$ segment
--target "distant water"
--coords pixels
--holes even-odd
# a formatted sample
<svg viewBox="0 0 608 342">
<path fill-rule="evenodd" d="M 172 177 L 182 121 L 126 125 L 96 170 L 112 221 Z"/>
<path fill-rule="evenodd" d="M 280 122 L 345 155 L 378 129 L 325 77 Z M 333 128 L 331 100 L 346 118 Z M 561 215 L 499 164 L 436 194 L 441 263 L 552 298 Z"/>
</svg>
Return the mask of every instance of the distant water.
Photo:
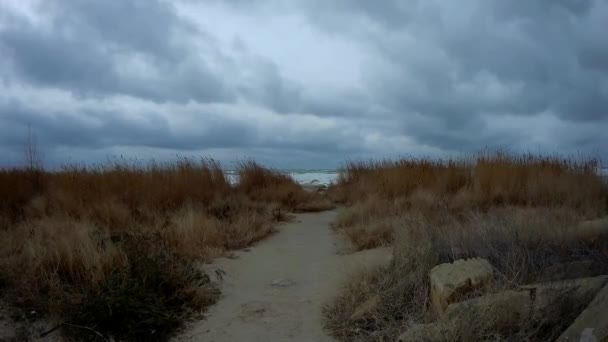
<svg viewBox="0 0 608 342">
<path fill-rule="evenodd" d="M 290 175 L 293 179 L 299 183 L 303 184 L 310 183 L 317 180 L 319 184 L 323 184 L 327 185 L 331 183 L 336 181 L 338 175 L 338 171 L 334 169 L 289 169 L 285 170 L 278 170 Z M 235 184 L 238 180 L 238 176 L 235 171 L 231 170 L 227 170 L 225 173 L 230 183 Z"/>
<path fill-rule="evenodd" d="M 319 184 L 329 185 L 331 183 L 336 181 L 339 173 L 338 170 L 332 169 L 289 169 L 285 170 L 279 170 L 288 174 L 299 183 L 304 184 L 317 180 Z M 229 182 L 233 184 L 237 182 L 238 178 L 235 171 L 229 170 L 225 172 Z M 598 174 L 604 177 L 608 180 L 608 168 L 598 168 Z"/>
<path fill-rule="evenodd" d="M 314 169 L 310 170 L 283 170 L 289 174 L 298 182 L 303 184 L 312 182 L 316 180 L 318 183 L 328 185 L 335 182 L 338 176 L 338 171 L 330 169 Z"/>
</svg>

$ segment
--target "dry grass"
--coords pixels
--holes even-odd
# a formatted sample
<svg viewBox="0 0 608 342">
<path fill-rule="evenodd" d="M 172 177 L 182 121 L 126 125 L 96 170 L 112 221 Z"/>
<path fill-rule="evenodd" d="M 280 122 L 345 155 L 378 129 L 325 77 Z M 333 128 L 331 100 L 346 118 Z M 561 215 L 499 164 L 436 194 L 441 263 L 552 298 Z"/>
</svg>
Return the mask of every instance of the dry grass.
<svg viewBox="0 0 608 342">
<path fill-rule="evenodd" d="M 353 278 L 336 301 L 327 306 L 324 312 L 327 327 L 333 335 L 345 341 L 391 341 L 413 324 L 433 322 L 436 318 L 429 305 L 429 270 L 437 264 L 468 257 L 485 257 L 495 266 L 495 291 L 517 287 L 523 284 L 577 275 L 571 274 L 548 274 L 549 267 L 561 263 L 583 261 L 592 263 L 592 274 L 608 274 L 608 243 L 604 237 L 588 239 L 575 231 L 580 221 L 605 216 L 608 211 L 608 189 L 594 173 L 595 161 L 577 162 L 555 158 L 527 156 L 517 157 L 499 153 L 494 155 L 483 154 L 471 160 L 449 161 L 410 160 L 357 163 L 350 163 L 333 191 L 348 207 L 339 214 L 334 226 L 344 232 L 357 249 L 370 248 L 392 241 L 395 247 L 393 264 Z M 504 330 L 473 324 L 479 317 L 460 327 L 450 339 L 456 341 L 552 341 L 576 316 L 576 310 L 561 311 L 561 322 L 529 321 L 514 329 Z M 380 300 L 374 311 L 364 319 L 352 320 L 351 316 L 360 305 L 376 295 Z"/>
<path fill-rule="evenodd" d="M 308 192 L 304 190 L 287 175 L 278 171 L 262 167 L 253 161 L 239 163 L 237 170 L 240 181 L 239 182 L 238 189 L 249 196 L 252 200 L 265 202 L 270 201 L 276 202 L 282 206 L 297 212 L 315 212 L 328 210 L 335 207 L 334 203 L 326 196 L 317 192 Z"/>
<path fill-rule="evenodd" d="M 444 203 L 457 196 L 468 207 L 486 208 L 497 205 L 515 205 L 546 206 L 565 205 L 576 208 L 606 210 L 606 188 L 595 172 L 598 165 L 596 160 L 578 160 L 530 155 L 517 156 L 504 153 L 482 153 L 474 157 L 455 160 L 403 159 L 395 161 L 365 162 L 351 162 L 347 164 L 338 181 L 337 187 L 341 188 L 342 202 L 353 203 L 371 195 L 377 195 L 390 199 L 407 197 L 417 191 L 424 191 L 441 198 Z"/>
<path fill-rule="evenodd" d="M 405 212 L 430 211 L 447 211 L 453 213 L 473 209 L 483 211 L 499 206 L 542 207 L 559 207 L 570 208 L 588 218 L 600 217 L 608 212 L 608 187 L 595 172 L 598 162 L 594 160 L 576 160 L 530 155 L 517 156 L 499 152 L 494 154 L 483 153 L 467 159 L 453 160 L 403 159 L 395 161 L 365 162 L 351 162 L 346 165 L 330 195 L 338 201 L 346 204 L 350 207 L 341 216 L 336 225 L 350 236 L 357 236 L 350 229 L 366 234 L 374 228 L 368 226 L 370 222 L 386 221 L 386 217 L 397 216 Z M 385 240 L 385 229 L 381 226 L 377 236 Z M 381 240 L 369 246 L 380 245 Z M 360 225 L 368 225 L 364 231 Z"/>
<path fill-rule="evenodd" d="M 552 279 L 556 275 L 545 272 L 550 266 L 576 260 L 593 262 L 593 275 L 608 273 L 608 243 L 604 238 L 594 241 L 563 239 L 580 217 L 571 211 L 553 208 L 525 208 L 508 207 L 491 209 L 487 214 L 476 210 L 455 215 L 446 212 L 435 215 L 414 214 L 402 217 L 397 224 L 393 264 L 352 278 L 337 299 L 325 308 L 326 325 L 333 335 L 345 341 L 393 341 L 410 326 L 416 323 L 429 323 L 436 319 L 430 306 L 428 273 L 435 265 L 465 257 L 478 256 L 486 258 L 495 266 L 495 281 L 493 291 L 514 288 L 519 285 Z M 473 325 L 463 325 L 450 340 L 459 341 L 553 341 L 577 315 L 571 304 L 568 311 L 561 314 L 562 320 L 558 327 L 539 321 L 531 321 L 517 329 L 505 332 L 489 329 L 475 330 Z M 364 319 L 352 320 L 351 316 L 362 303 L 374 296 L 380 297 L 380 303 L 372 314 Z"/>
<path fill-rule="evenodd" d="M 0 285 L 6 300 L 27 312 L 33 310 L 56 321 L 84 325 L 121 340 L 165 340 L 189 317 L 211 303 L 217 295 L 207 276 L 194 266 L 196 262 L 207 261 L 232 249 L 244 248 L 274 232 L 274 224 L 298 206 L 314 206 L 315 201 L 323 199 L 306 194 L 290 177 L 250 162 L 241 164 L 237 170 L 241 181 L 234 186 L 228 183 L 219 164 L 212 160 L 182 158 L 173 163 L 147 163 L 120 160 L 96 167 L 68 166 L 54 173 L 38 169 L 0 170 Z M 78 340 L 96 338 L 82 331 L 67 331 L 76 334 Z"/>
</svg>

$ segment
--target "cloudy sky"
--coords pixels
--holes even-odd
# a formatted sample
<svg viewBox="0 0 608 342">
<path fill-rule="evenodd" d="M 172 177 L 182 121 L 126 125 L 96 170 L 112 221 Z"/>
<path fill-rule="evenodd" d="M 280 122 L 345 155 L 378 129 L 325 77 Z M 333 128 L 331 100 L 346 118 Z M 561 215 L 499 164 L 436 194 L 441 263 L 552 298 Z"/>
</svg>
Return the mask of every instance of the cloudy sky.
<svg viewBox="0 0 608 342">
<path fill-rule="evenodd" d="M 590 154 L 608 159 L 608 0 L 538 0 L 516 1 L 492 0 L 384 0 L 170 0 L 1 0 L 0 5 L 0 166 L 20 164 L 29 126 L 47 164 L 101 161 L 113 155 L 166 159 L 178 154 L 212 156 L 224 162 L 252 157 L 277 167 L 333 167 L 348 159 L 405 155 L 424 156 L 458 155 L 490 147 L 546 153 Z"/>
</svg>

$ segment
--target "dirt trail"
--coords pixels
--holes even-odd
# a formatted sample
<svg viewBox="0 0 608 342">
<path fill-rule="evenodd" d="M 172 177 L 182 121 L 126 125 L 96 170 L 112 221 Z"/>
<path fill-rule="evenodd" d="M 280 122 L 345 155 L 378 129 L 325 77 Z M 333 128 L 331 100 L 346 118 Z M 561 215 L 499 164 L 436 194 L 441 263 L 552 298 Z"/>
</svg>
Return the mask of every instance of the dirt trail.
<svg viewBox="0 0 608 342">
<path fill-rule="evenodd" d="M 348 275 L 360 268 L 385 263 L 390 257 L 390 250 L 385 248 L 344 255 L 338 254 L 343 244 L 342 238 L 330 230 L 329 225 L 335 216 L 335 212 L 318 213 L 297 215 L 295 222 L 281 226 L 278 233 L 255 246 L 248 252 L 236 252 L 237 259 L 219 259 L 210 266 L 211 271 L 218 268 L 224 271 L 222 286 L 223 295 L 217 304 L 210 308 L 206 319 L 191 326 L 186 333 L 179 337 L 177 341 L 207 341 L 211 342 L 258 341 L 333 341 L 322 328 L 321 307 L 336 294 Z"/>
</svg>

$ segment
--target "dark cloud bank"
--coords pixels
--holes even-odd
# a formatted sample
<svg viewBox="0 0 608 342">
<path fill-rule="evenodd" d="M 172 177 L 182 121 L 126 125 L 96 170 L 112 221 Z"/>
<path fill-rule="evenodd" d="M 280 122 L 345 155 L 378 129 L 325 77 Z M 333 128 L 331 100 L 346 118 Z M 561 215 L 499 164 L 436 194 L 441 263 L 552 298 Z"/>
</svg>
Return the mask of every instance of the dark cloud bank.
<svg viewBox="0 0 608 342">
<path fill-rule="evenodd" d="M 180 2 L 141 0 L 105 1 L 84 0 L 54 0 L 0 6 L 0 165 L 18 164 L 28 125 L 35 132 L 48 163 L 101 160 L 110 153 L 165 158 L 177 153 L 211 155 L 226 160 L 251 156 L 282 167 L 332 167 L 349 158 L 395 155 L 442 155 L 475 151 L 486 147 L 546 152 L 581 153 L 608 158 L 608 39 L 608 2 L 600 0 L 464 1 L 299 1 L 295 2 L 263 1 L 204 2 L 204 7 L 187 0 Z M 355 46 L 360 56 L 344 54 L 322 55 L 315 45 L 301 46 L 293 65 L 256 50 L 256 37 L 244 26 L 230 43 L 220 38 L 224 28 L 208 24 L 204 13 L 207 5 L 225 14 L 225 21 L 244 16 L 261 22 L 269 18 L 296 18 L 320 39 L 326 37 Z M 350 76 L 342 72 L 311 75 L 305 81 L 289 75 L 288 67 L 312 65 L 330 57 L 337 66 L 356 57 L 362 61 Z M 358 79 L 358 84 L 328 87 L 322 80 Z M 276 40 L 276 53 L 283 53 L 281 41 Z M 184 16 L 184 9 L 201 11 Z"/>
</svg>

